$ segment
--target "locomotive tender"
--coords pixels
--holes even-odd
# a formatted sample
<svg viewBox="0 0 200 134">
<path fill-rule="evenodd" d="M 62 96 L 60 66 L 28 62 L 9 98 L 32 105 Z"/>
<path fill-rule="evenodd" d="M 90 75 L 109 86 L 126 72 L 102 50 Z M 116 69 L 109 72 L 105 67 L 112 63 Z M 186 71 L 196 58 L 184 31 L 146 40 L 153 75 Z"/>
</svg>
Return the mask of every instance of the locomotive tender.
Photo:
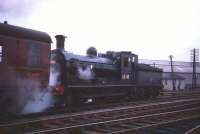
<svg viewBox="0 0 200 134">
<path fill-rule="evenodd" d="M 2 23 L 0 23 L 0 100 L 0 113 L 3 111 L 20 111 L 30 97 L 33 90 L 46 90 L 52 92 L 55 100 L 53 105 L 65 106 L 69 107 L 84 103 L 99 102 L 107 98 L 111 99 L 116 98 L 142 98 L 157 97 L 162 89 L 162 82 L 161 78 L 162 74 L 162 70 L 145 64 L 138 64 L 138 55 L 126 51 L 118 52 L 109 51 L 104 54 L 98 54 L 96 49 L 94 47 L 90 47 L 87 51 L 87 55 L 85 56 L 67 52 L 64 48 L 65 36 L 61 35 L 56 35 L 57 47 L 55 50 L 50 50 L 51 38 L 47 33 L 37 31 Z M 54 75 L 54 79 L 55 81 L 51 88 L 48 88 L 49 78 L 50 73 Z"/>
</svg>

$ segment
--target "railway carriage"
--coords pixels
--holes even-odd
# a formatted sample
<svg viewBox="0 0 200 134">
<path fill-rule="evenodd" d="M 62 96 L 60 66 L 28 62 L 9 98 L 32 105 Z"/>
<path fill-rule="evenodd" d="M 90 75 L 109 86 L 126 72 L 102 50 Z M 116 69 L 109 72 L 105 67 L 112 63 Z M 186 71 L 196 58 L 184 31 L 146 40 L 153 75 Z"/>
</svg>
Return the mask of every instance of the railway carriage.
<svg viewBox="0 0 200 134">
<path fill-rule="evenodd" d="M 0 23 L 0 104 L 1 108 L 0 109 L 1 112 L 8 111 L 13 111 L 15 112 L 20 110 L 27 101 L 27 100 L 31 95 L 28 93 L 33 93 L 32 89 L 33 90 L 46 88 L 48 84 L 49 78 L 50 49 L 51 39 L 49 35 L 43 32 L 28 29 L 7 24 L 8 23 Z M 10 108 L 12 110 L 6 110 Z"/>
</svg>

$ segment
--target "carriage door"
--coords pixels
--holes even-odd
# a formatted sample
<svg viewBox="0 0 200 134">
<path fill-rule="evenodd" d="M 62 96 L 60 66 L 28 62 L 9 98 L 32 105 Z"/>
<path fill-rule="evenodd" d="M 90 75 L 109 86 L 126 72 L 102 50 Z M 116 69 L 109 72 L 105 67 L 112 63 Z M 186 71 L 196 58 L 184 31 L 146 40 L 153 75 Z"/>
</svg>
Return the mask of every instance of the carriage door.
<svg viewBox="0 0 200 134">
<path fill-rule="evenodd" d="M 130 52 L 121 52 L 121 80 L 125 82 L 131 82 L 135 81 L 136 75 L 136 67 L 137 59 L 137 55 L 135 55 Z"/>
</svg>

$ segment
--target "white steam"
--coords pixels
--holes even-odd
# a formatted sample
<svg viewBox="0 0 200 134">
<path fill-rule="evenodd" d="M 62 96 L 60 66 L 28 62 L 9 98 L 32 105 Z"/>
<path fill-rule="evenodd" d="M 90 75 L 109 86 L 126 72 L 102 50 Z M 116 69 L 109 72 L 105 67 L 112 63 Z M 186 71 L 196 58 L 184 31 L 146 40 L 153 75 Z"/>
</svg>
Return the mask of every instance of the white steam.
<svg viewBox="0 0 200 134">
<path fill-rule="evenodd" d="M 50 73 L 49 84 L 51 86 L 55 86 L 59 84 L 59 82 L 58 78 L 60 74 L 60 67 L 57 63 L 56 65 L 51 65 L 50 69 Z"/>
<path fill-rule="evenodd" d="M 81 67 L 78 68 L 78 70 L 79 78 L 85 80 L 89 80 L 93 78 L 94 78 L 94 73 L 92 72 L 92 68 L 88 66 L 84 69 Z"/>
<path fill-rule="evenodd" d="M 49 88 L 41 88 L 41 86 L 39 82 L 35 81 L 29 81 L 29 87 L 24 88 L 24 90 L 21 89 L 20 92 L 21 90 L 20 94 L 21 102 L 25 104 L 23 108 L 22 109 L 21 113 L 24 114 L 30 113 L 41 112 L 50 107 L 53 102 L 53 98 L 51 92 Z M 27 85 L 27 82 L 26 83 Z"/>
<path fill-rule="evenodd" d="M 47 91 L 40 92 L 39 90 L 35 90 L 33 95 L 32 96 L 32 97 L 25 106 L 23 110 L 22 111 L 23 114 L 32 113 L 45 111 L 44 110 L 51 106 L 53 99 L 52 101 L 52 96 L 51 92 L 45 92 Z"/>
<path fill-rule="evenodd" d="M 32 85 L 32 90 L 29 90 L 29 96 L 30 96 L 28 101 L 22 111 L 23 114 L 39 112 L 41 112 L 52 106 L 53 106 L 54 102 L 52 91 L 52 89 L 51 87 L 56 85 L 58 84 L 59 68 L 60 67 L 51 65 L 50 70 L 49 84 L 50 88 L 41 89 L 39 88 L 39 84 Z"/>
</svg>

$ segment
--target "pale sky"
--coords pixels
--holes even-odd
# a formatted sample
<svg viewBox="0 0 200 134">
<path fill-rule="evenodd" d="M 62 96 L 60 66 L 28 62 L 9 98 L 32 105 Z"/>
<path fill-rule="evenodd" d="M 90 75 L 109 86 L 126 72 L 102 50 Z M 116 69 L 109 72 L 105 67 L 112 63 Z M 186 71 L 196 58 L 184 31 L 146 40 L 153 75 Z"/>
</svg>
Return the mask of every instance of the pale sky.
<svg viewBox="0 0 200 134">
<path fill-rule="evenodd" d="M 63 34 L 67 36 L 66 43 L 66 50 L 79 54 L 85 54 L 88 47 L 93 46 L 97 48 L 98 52 L 106 52 L 107 50 L 118 51 L 131 51 L 136 54 L 138 54 L 140 59 L 168 60 L 168 57 L 171 53 L 174 57 L 174 60 L 186 61 L 190 61 L 190 49 L 195 48 L 200 48 L 200 0 L 0 0 L 0 22 L 7 20 L 9 24 L 27 27 L 28 28 L 44 31 L 50 34 L 54 42 L 51 47 L 55 49 L 55 41 L 54 36 L 57 34 Z"/>
</svg>

